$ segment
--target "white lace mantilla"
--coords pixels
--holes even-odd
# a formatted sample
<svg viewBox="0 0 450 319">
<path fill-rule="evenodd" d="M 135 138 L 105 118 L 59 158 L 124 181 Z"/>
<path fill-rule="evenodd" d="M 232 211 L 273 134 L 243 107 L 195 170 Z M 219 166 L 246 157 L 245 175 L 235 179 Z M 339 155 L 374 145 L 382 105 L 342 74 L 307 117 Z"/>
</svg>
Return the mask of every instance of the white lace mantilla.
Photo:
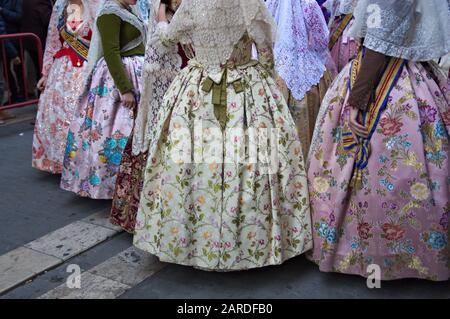
<svg viewBox="0 0 450 319">
<path fill-rule="evenodd" d="M 207 70 L 219 70 L 220 66 L 226 63 L 232 54 L 235 46 L 243 36 L 246 31 L 256 44 L 273 44 L 276 26 L 270 13 L 262 0 L 184 0 L 174 16 L 170 24 L 162 22 L 158 24 L 156 34 L 161 40 L 164 45 L 179 43 L 192 45 L 198 62 L 202 64 Z"/>
<path fill-rule="evenodd" d="M 319 83 L 326 69 L 326 65 L 328 57 L 328 45 L 329 33 L 326 22 L 320 7 L 315 0 L 268 0 L 266 3 L 278 26 L 278 33 L 276 43 L 274 47 L 276 70 L 286 83 L 295 99 L 302 100 L 307 92 L 315 85 Z"/>
<path fill-rule="evenodd" d="M 142 79 L 142 89 L 140 103 L 135 121 L 133 133 L 132 148 L 133 154 L 137 155 L 148 151 L 149 145 L 149 141 L 153 139 L 152 130 L 158 119 L 158 113 L 163 101 L 164 94 L 168 89 L 173 80 L 180 70 L 182 62 L 176 46 L 166 48 L 160 45 L 160 41 L 154 42 L 150 35 L 147 42 L 143 74 Z M 150 11 L 148 34 L 151 35 L 156 31 L 156 17 L 160 4 L 161 0 L 153 0 Z"/>
<path fill-rule="evenodd" d="M 447 2 L 442 0 L 406 0 L 402 1 L 382 0 L 360 0 L 354 12 L 355 20 L 349 35 L 358 38 L 364 38 L 364 46 L 368 48 L 386 55 L 414 61 L 430 61 L 445 55 L 450 51 L 450 14 Z"/>
</svg>

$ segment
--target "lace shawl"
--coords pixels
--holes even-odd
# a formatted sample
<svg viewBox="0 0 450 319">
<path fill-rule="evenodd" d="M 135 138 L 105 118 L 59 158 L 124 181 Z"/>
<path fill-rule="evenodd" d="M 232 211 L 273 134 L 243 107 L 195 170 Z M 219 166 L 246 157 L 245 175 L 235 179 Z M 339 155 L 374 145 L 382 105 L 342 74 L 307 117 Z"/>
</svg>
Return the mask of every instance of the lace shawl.
<svg viewBox="0 0 450 319">
<path fill-rule="evenodd" d="M 113 14 L 118 16 L 124 21 L 129 23 L 139 30 L 141 34 L 141 36 L 127 44 L 121 51 L 124 52 L 134 49 L 142 43 L 146 43 L 147 26 L 142 19 L 138 6 L 131 6 L 131 11 L 124 9 L 119 3 L 114 0 L 103 0 L 103 4 L 99 10 L 96 20 L 93 27 L 93 35 L 88 57 L 88 64 L 86 70 L 86 78 L 89 79 L 92 75 L 92 73 L 97 63 L 104 55 L 101 40 L 101 36 L 97 26 L 97 19 L 101 16 L 108 14 Z"/>
<path fill-rule="evenodd" d="M 157 122 L 159 110 L 163 102 L 163 97 L 176 75 L 181 70 L 182 61 L 176 46 L 168 48 L 161 46 L 159 41 L 155 42 L 153 37 L 149 36 L 146 48 L 146 52 L 142 80 L 143 88 L 133 133 L 133 154 L 137 155 L 148 151 L 149 145 L 149 141 L 153 139 L 154 133 L 152 130 L 155 126 Z M 161 0 L 153 0 L 150 13 L 148 33 L 151 35 L 156 31 L 156 18 Z"/>
<path fill-rule="evenodd" d="M 357 38 L 364 39 L 364 46 L 373 50 L 389 56 L 415 61 L 428 61 L 446 55 L 450 50 L 450 15 L 447 1 L 439 0 L 406 0 L 402 1 L 380 0 L 360 0 L 355 10 L 355 22 L 351 28 L 350 35 Z"/>
<path fill-rule="evenodd" d="M 64 11 L 69 1 L 67 0 L 57 0 L 53 8 L 49 25 L 48 32 L 43 60 L 43 65 L 42 76 L 48 76 L 54 61 L 54 56 L 62 47 L 58 27 L 60 20 L 64 18 Z M 99 0 L 82 0 L 84 10 L 83 19 L 85 26 L 80 32 L 80 36 L 85 36 L 91 27 L 95 17 L 97 9 L 99 5 Z"/>
<path fill-rule="evenodd" d="M 270 13 L 262 0 L 183 0 L 169 25 L 163 22 L 158 23 L 156 34 L 165 46 L 174 45 L 179 42 L 183 44 L 192 44 L 198 62 L 208 70 L 220 72 L 220 65 L 225 64 L 232 54 L 235 46 L 246 32 L 256 44 L 267 45 L 273 45 L 275 30 L 275 23 Z"/>
<path fill-rule="evenodd" d="M 319 83 L 326 69 L 326 65 L 328 57 L 328 47 L 329 31 L 320 7 L 315 0 L 268 0 L 266 4 L 274 17 L 277 24 L 278 31 L 277 38 L 274 48 L 275 63 L 277 72 L 285 82 L 295 99 L 302 100 L 311 87 Z"/>
</svg>

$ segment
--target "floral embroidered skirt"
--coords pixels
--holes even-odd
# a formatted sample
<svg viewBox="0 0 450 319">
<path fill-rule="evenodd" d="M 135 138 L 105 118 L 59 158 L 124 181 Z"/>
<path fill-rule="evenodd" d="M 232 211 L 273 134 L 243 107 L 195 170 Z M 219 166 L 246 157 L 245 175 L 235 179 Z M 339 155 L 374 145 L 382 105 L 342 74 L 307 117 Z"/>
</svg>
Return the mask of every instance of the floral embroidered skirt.
<svg viewBox="0 0 450 319">
<path fill-rule="evenodd" d="M 135 156 L 132 152 L 132 138 L 130 138 L 124 151 L 116 182 L 116 187 L 112 204 L 111 217 L 110 219 L 112 223 L 121 227 L 126 231 L 130 233 L 134 233 L 137 212 L 139 207 L 140 197 L 143 186 L 144 171 L 147 161 L 147 153 L 141 153 Z"/>
<path fill-rule="evenodd" d="M 331 82 L 331 76 L 329 71 L 326 71 L 318 84 L 312 87 L 306 94 L 302 100 L 296 100 L 293 96 L 283 80 L 279 78 L 276 80 L 287 102 L 293 118 L 296 124 L 297 130 L 301 140 L 303 153 L 306 159 L 308 154 L 315 126 L 317 116 L 323 99 Z"/>
<path fill-rule="evenodd" d="M 222 112 L 217 110 L 217 103 L 213 104 L 213 96 L 217 96 L 217 86 L 210 91 L 212 78 L 224 80 L 222 74 L 210 74 L 193 60 L 188 66 L 177 76 L 165 96 L 151 140 L 144 177 L 144 184 L 135 228 L 134 245 L 158 257 L 161 261 L 197 267 L 201 269 L 223 271 L 240 270 L 279 264 L 310 249 L 312 245 L 309 201 L 305 170 L 300 141 L 295 125 L 286 103 L 275 82 L 260 65 L 227 70 L 227 85 L 220 85 L 227 93 L 221 92 Z M 271 166 L 265 155 L 266 150 L 277 159 L 276 165 Z M 266 144 L 270 131 L 278 132 L 278 138 L 270 139 L 271 147 Z M 261 143 L 256 143 L 255 135 Z"/>
<path fill-rule="evenodd" d="M 450 194 L 449 190 L 450 162 L 449 134 L 450 130 L 450 81 L 433 66 L 409 62 L 404 68 L 395 86 L 390 93 L 387 106 L 381 115 L 375 132 L 370 141 L 370 153 L 367 166 L 362 172 L 362 187 L 353 188 L 348 184 L 352 177 L 355 160 L 355 151 L 344 150 L 342 131 L 348 113 L 344 106 L 348 95 L 349 65 L 340 74 L 327 94 L 322 105 L 313 139 L 308 168 L 313 223 L 314 249 L 310 258 L 317 263 L 322 271 L 354 274 L 369 276 L 369 265 L 374 264 L 381 270 L 381 279 L 385 280 L 412 277 L 439 281 L 449 279 L 449 236 Z"/>
<path fill-rule="evenodd" d="M 126 231 L 130 233 L 134 232 L 136 217 L 139 206 L 140 196 L 143 185 L 143 175 L 147 160 L 147 150 L 145 146 L 149 143 L 145 132 L 151 130 L 157 120 L 157 115 L 162 103 L 164 95 L 178 72 L 179 68 L 180 57 L 174 53 L 166 54 L 159 56 L 154 56 L 155 52 L 151 50 L 147 53 L 144 68 L 142 82 L 141 103 L 136 113 L 134 131 L 125 149 L 116 184 L 116 188 L 112 204 L 111 217 L 110 219 L 112 223 L 121 227 Z"/>
<path fill-rule="evenodd" d="M 61 183 L 61 188 L 75 193 L 81 196 L 96 199 L 113 199 L 117 175 L 124 151 L 133 128 L 135 110 L 129 109 L 122 105 L 120 95 L 110 74 L 105 60 L 101 59 L 97 64 L 92 79 L 89 92 L 79 104 L 75 114 L 75 118 L 69 130 L 65 152 L 63 173 Z M 140 81 L 144 57 L 140 56 L 125 57 L 121 60 L 134 87 L 134 91 L 137 101 L 139 101 Z"/>
<path fill-rule="evenodd" d="M 82 73 L 85 68 L 80 68 L 74 67 L 68 57 L 62 57 L 55 60 L 47 79 L 46 89 L 42 93 L 39 100 L 34 132 L 32 155 L 32 166 L 37 169 L 55 174 L 61 174 L 68 131 L 78 104 L 78 99 L 83 88 Z"/>
</svg>

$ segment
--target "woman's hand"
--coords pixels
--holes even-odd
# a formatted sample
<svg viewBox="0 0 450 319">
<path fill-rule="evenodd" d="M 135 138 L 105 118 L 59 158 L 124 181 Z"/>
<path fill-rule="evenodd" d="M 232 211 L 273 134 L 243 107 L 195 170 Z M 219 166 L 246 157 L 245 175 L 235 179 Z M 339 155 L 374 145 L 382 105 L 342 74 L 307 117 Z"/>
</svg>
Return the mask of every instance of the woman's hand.
<svg viewBox="0 0 450 319">
<path fill-rule="evenodd" d="M 36 86 L 39 91 L 44 91 L 46 87 L 47 77 L 45 76 L 43 76 L 38 82 Z"/>
<path fill-rule="evenodd" d="M 129 92 L 122 94 L 121 99 L 121 100 L 124 106 L 130 109 L 134 109 L 136 105 L 136 100 L 133 94 L 134 93 Z"/>
<path fill-rule="evenodd" d="M 355 135 L 365 138 L 368 138 L 369 133 L 366 127 L 361 124 L 359 120 L 360 116 L 360 112 L 358 108 L 350 106 L 348 106 L 350 110 L 349 119 L 349 124 L 350 128 Z"/>
</svg>

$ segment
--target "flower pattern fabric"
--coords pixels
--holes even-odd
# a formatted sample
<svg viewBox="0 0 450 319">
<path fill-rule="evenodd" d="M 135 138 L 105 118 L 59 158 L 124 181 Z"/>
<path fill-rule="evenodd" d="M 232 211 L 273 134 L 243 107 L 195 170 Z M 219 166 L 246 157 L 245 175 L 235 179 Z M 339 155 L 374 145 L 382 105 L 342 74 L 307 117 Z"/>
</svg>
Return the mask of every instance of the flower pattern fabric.
<svg viewBox="0 0 450 319">
<path fill-rule="evenodd" d="M 276 41 L 274 47 L 274 53 L 276 69 L 279 75 L 284 81 L 296 100 L 302 100 L 308 91 L 314 86 L 318 84 L 325 73 L 329 55 L 328 48 L 329 30 L 319 6 L 315 0 L 289 1 L 291 0 L 269 0 L 266 3 L 276 22 L 278 28 Z"/>
<path fill-rule="evenodd" d="M 98 63 L 93 75 L 89 91 L 82 99 L 78 105 L 74 121 L 70 127 L 64 159 L 64 164 L 61 187 L 66 190 L 74 192 L 81 196 L 97 199 L 113 199 L 117 175 L 124 151 L 133 128 L 134 116 L 134 110 L 129 109 L 122 105 L 120 95 L 110 74 L 105 60 L 101 59 Z M 135 88 L 133 92 L 139 102 L 143 59 L 142 55 L 122 58 L 128 76 Z"/>
<path fill-rule="evenodd" d="M 77 106 L 78 98 L 82 91 L 83 87 L 83 76 L 84 66 L 79 67 L 75 67 L 68 56 L 56 58 L 54 56 L 58 51 L 64 48 L 68 48 L 68 44 L 59 36 L 58 26 L 65 23 L 63 17 L 59 15 L 62 10 L 58 7 L 63 4 L 59 3 L 55 7 L 53 11 L 50 23 L 48 40 L 44 59 L 43 76 L 47 78 L 46 87 L 40 96 L 34 131 L 32 155 L 32 166 L 37 169 L 49 172 L 55 174 L 61 174 L 67 135 L 72 120 Z M 69 25 L 67 28 L 68 32 L 73 31 L 73 34 L 88 43 L 91 36 L 91 25 L 92 21 L 86 21 L 72 29 Z"/>
<path fill-rule="evenodd" d="M 180 46 L 175 47 L 170 51 L 160 45 L 155 45 L 149 37 L 146 48 L 142 79 L 141 101 L 138 108 L 132 136 L 129 141 L 124 153 L 117 178 L 110 219 L 112 223 L 121 227 L 129 233 L 134 233 L 137 212 L 139 207 L 140 197 L 143 185 L 144 170 L 146 166 L 150 132 L 154 127 L 158 118 L 157 114 L 163 101 L 164 95 L 177 74 L 181 69 L 183 62 L 178 49 L 183 50 Z M 156 23 L 156 17 L 160 2 L 154 1 L 152 7 L 150 18 L 149 34 L 153 33 Z M 172 0 L 172 6 L 175 10 L 179 5 L 178 0 Z"/>
<path fill-rule="evenodd" d="M 155 128 L 155 139 L 150 148 L 134 239 L 134 245 L 157 256 L 162 261 L 192 266 L 207 270 L 232 271 L 280 264 L 286 260 L 311 249 L 311 230 L 308 195 L 300 141 L 287 105 L 270 74 L 261 64 L 249 64 L 252 41 L 244 36 L 231 57 L 228 78 L 242 80 L 242 92 L 236 93 L 231 84 L 227 87 L 226 124 L 223 137 L 227 142 L 214 144 L 212 131 L 222 130 L 211 101 L 212 93 L 204 93 L 201 85 L 208 76 L 213 77 L 200 63 L 193 61 L 178 75 L 166 94 Z M 259 161 L 255 163 L 241 163 L 231 160 L 190 163 L 173 160 L 171 151 L 183 142 L 201 141 L 207 145 L 216 145 L 219 153 L 226 159 L 232 159 L 243 145 L 247 146 L 242 135 L 233 132 L 241 132 L 249 128 L 278 129 L 281 137 L 273 148 L 279 161 L 278 171 L 270 175 Z M 187 157 L 198 156 L 208 149 L 195 148 L 187 152 Z M 260 48 L 268 62 L 271 48 Z M 199 121 L 202 126 L 201 137 L 194 127 Z"/>
<path fill-rule="evenodd" d="M 139 207 L 140 197 L 143 187 L 144 170 L 147 162 L 147 152 L 140 153 L 137 155 L 132 155 L 132 138 L 131 136 L 124 150 L 116 181 L 116 186 L 113 199 L 110 219 L 112 223 L 119 226 L 126 231 L 130 233 L 134 233 L 137 212 Z"/>
<path fill-rule="evenodd" d="M 348 116 L 348 111 L 344 106 L 348 97 L 349 65 L 342 71 L 327 94 L 320 112 L 309 157 L 308 174 L 312 209 L 314 248 L 310 258 L 317 263 L 322 271 L 330 271 L 368 276 L 368 265 L 375 264 L 380 265 L 382 278 L 386 280 L 411 277 L 433 280 L 449 280 L 449 234 L 448 223 L 450 211 L 449 173 L 450 82 L 435 66 L 408 62 L 391 93 L 387 106 L 381 117 L 377 128 L 370 142 L 370 155 L 368 165 L 363 171 L 363 184 L 361 189 L 352 189 L 349 185 L 352 176 L 355 151 L 344 151 L 342 131 Z"/>
<path fill-rule="evenodd" d="M 270 0 L 266 2 L 278 26 L 278 34 L 274 47 L 274 51 L 276 71 L 279 76 L 277 81 L 290 109 L 300 136 L 304 154 L 308 153 L 317 115 L 320 108 L 321 102 L 331 81 L 330 74 L 326 69 L 330 58 L 328 48 L 329 31 L 319 6 L 315 0 L 289 1 Z"/>
<path fill-rule="evenodd" d="M 302 145 L 303 154 L 308 155 L 318 113 L 320 109 L 321 103 L 326 93 L 328 88 L 332 81 L 332 77 L 331 72 L 326 71 L 319 83 L 310 89 L 302 100 L 296 100 L 286 85 L 284 81 L 280 78 L 277 79 L 278 86 L 286 100 L 297 128 L 297 129 Z"/>
</svg>

